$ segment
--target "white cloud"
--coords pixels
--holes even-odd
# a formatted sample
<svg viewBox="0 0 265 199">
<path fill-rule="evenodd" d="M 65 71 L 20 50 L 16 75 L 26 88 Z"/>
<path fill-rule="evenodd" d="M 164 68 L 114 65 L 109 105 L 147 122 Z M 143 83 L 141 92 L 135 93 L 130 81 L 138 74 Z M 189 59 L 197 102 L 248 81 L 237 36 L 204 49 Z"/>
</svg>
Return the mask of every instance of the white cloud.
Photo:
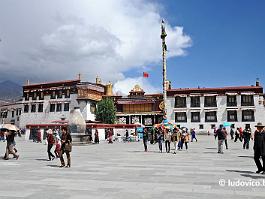
<svg viewBox="0 0 265 199">
<path fill-rule="evenodd" d="M 6 60 L 10 60 L 11 64 L 6 65 L 0 62 L 0 71 L 8 71 L 4 78 L 11 76 L 20 79 L 24 79 L 29 78 L 38 81 L 65 79 L 71 79 L 75 77 L 77 73 L 81 72 L 86 80 L 93 81 L 97 74 L 105 81 L 119 81 L 116 85 L 129 80 L 125 78 L 123 73 L 134 68 L 143 68 L 147 65 L 160 63 L 161 59 L 160 24 L 161 17 L 159 11 L 159 6 L 151 2 L 142 0 L 131 1 L 115 0 L 102 1 L 94 0 L 59 0 L 55 2 L 52 0 L 47 0 L 35 5 L 33 10 L 34 0 L 26 0 L 21 3 L 18 1 L 11 3 L 5 2 L 6 5 L 0 7 L 0 12 L 3 16 L 0 20 L 0 27 L 4 26 L 3 32 L 5 44 L 1 46 L 3 54 L 1 55 Z M 167 44 L 169 51 L 167 56 L 171 57 L 185 55 L 185 49 L 191 45 L 191 38 L 183 33 L 183 27 L 173 27 L 167 24 Z M 7 21 L 13 25 L 8 27 Z M 16 16 L 12 13 L 18 13 Z"/>
<path fill-rule="evenodd" d="M 146 78 L 141 77 L 137 77 L 135 78 L 126 78 L 122 80 L 117 81 L 114 85 L 114 87 L 113 89 L 116 94 L 128 95 L 130 91 L 134 88 L 135 85 L 139 85 L 147 94 L 159 93 L 160 89 L 153 86 Z"/>
</svg>

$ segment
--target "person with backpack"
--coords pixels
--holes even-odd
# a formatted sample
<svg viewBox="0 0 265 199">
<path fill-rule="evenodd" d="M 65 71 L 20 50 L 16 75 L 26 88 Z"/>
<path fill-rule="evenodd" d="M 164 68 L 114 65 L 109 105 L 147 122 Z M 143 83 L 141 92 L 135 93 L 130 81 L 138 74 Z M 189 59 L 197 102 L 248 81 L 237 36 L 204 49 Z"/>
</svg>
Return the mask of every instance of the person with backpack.
<svg viewBox="0 0 265 199">
<path fill-rule="evenodd" d="M 53 133 L 53 132 L 50 128 L 47 132 L 47 148 L 48 156 L 49 160 L 48 161 L 54 160 L 55 158 L 54 154 L 52 154 L 51 150 L 55 142 L 54 140 Z"/>
<path fill-rule="evenodd" d="M 222 153 L 224 153 L 223 150 L 223 144 L 225 140 L 226 136 L 225 129 L 224 130 L 222 125 L 220 125 L 220 126 L 216 133 L 218 138 L 218 153 L 224 154 Z"/>
<path fill-rule="evenodd" d="M 234 142 L 237 142 L 238 139 L 240 139 L 240 132 L 238 127 L 235 133 L 235 138 Z"/>
</svg>

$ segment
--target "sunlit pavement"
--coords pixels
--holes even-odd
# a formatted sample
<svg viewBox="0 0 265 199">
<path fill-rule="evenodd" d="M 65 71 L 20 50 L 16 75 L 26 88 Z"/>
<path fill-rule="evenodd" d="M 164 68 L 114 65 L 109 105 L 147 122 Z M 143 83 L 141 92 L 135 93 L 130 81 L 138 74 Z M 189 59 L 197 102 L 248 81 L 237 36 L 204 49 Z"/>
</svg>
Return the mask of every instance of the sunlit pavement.
<svg viewBox="0 0 265 199">
<path fill-rule="evenodd" d="M 212 136 L 198 136 L 198 142 L 189 143 L 189 150 L 177 151 L 177 154 L 169 153 L 158 153 L 158 145 L 148 145 L 148 152 L 144 152 L 142 142 L 134 143 L 116 143 L 112 144 L 102 143 L 98 145 L 74 146 L 72 154 L 72 168 L 59 168 L 59 160 L 47 161 L 46 145 L 23 140 L 22 138 L 17 138 L 17 147 L 20 153 L 19 160 L 12 159 L 7 161 L 0 159 L 1 176 L 0 181 L 0 198 L 23 198 L 46 199 L 51 198 L 55 199 L 62 198 L 105 198 L 134 199 L 148 198 L 152 199 L 191 198 L 264 198 L 265 192 L 265 175 L 255 173 L 256 167 L 253 158 L 253 141 L 251 141 L 251 145 L 249 150 L 243 150 L 241 142 L 234 143 L 229 139 L 229 150 L 224 150 L 224 154 L 217 154 L 217 143 Z M 0 141 L 0 151 L 3 156 L 6 143 Z"/>
</svg>

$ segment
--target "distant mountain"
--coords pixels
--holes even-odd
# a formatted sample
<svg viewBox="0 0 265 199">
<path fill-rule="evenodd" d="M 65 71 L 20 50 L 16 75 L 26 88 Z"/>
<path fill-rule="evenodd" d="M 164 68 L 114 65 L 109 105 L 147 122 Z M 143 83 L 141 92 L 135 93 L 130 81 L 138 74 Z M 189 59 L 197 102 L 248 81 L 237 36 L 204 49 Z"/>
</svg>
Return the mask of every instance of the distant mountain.
<svg viewBox="0 0 265 199">
<path fill-rule="evenodd" d="M 0 82 L 0 101 L 14 101 L 20 99 L 22 95 L 22 86 L 14 82 L 8 80 L 6 81 Z"/>
</svg>

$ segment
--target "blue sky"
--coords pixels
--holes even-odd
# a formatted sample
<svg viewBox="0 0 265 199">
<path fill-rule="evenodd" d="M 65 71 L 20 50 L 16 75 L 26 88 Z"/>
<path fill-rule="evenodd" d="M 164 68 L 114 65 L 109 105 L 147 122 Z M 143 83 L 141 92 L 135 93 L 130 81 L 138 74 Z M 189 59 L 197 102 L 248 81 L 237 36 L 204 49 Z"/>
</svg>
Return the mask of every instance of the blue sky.
<svg viewBox="0 0 265 199">
<path fill-rule="evenodd" d="M 158 3 L 162 4 L 164 8 L 161 15 L 173 26 L 183 26 L 185 34 L 189 35 L 192 40 L 192 46 L 186 49 L 187 54 L 185 56 L 169 58 L 167 63 L 168 69 L 168 79 L 171 79 L 173 88 L 186 87 L 195 87 L 199 86 L 204 87 L 234 86 L 239 85 L 250 85 L 255 84 L 256 77 L 260 78 L 262 85 L 265 81 L 265 1 L 259 0 L 200 0 L 169 0 L 165 1 L 159 0 Z M 154 85 L 159 86 L 162 80 L 159 76 L 162 70 L 160 65 L 154 65 L 150 71 L 150 80 Z M 131 75 L 135 72 L 130 71 L 126 74 Z"/>
<path fill-rule="evenodd" d="M 36 0 L 9 0 L 0 2 L 0 73 L 0 80 L 12 80 L 22 84 L 28 79 L 32 82 L 56 81 L 76 78 L 78 73 L 82 73 L 82 80 L 94 82 L 96 76 L 100 76 L 104 83 L 111 81 L 117 91 L 127 94 L 136 84 L 140 84 L 149 93 L 162 91 L 162 76 L 160 26 L 161 19 L 165 18 L 168 35 L 166 39 L 170 57 L 167 61 L 168 71 L 168 77 L 174 88 L 193 87 L 215 87 L 245 85 L 255 84 L 256 77 L 260 78 L 261 84 L 265 84 L 265 0 L 134 0 L 130 1 L 120 0 L 47 0 L 36 3 Z M 141 78 L 144 71 L 149 72 L 150 76 L 146 79 Z"/>
</svg>

